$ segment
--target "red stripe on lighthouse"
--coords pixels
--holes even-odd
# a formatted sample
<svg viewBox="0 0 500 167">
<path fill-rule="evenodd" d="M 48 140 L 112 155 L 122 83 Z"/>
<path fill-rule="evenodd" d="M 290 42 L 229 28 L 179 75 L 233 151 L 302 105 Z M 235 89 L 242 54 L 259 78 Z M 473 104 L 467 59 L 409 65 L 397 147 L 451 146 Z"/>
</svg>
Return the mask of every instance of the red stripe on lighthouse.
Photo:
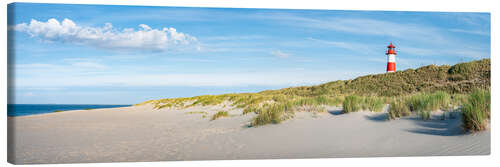
<svg viewBox="0 0 500 167">
<path fill-rule="evenodd" d="M 387 72 L 395 72 L 396 70 L 396 66 L 395 62 L 388 62 L 387 67 Z"/>
</svg>

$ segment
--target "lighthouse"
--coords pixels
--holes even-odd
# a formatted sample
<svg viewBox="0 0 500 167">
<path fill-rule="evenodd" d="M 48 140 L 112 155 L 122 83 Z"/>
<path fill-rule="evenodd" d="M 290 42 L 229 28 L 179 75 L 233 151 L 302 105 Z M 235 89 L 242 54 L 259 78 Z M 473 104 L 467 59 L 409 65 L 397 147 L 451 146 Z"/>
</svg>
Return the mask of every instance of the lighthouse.
<svg viewBox="0 0 500 167">
<path fill-rule="evenodd" d="M 394 46 L 391 41 L 390 45 L 387 46 L 388 50 L 386 51 L 387 59 L 387 72 L 395 72 L 396 70 L 396 63 L 395 65 L 396 59 L 396 55 L 395 46 Z"/>
</svg>

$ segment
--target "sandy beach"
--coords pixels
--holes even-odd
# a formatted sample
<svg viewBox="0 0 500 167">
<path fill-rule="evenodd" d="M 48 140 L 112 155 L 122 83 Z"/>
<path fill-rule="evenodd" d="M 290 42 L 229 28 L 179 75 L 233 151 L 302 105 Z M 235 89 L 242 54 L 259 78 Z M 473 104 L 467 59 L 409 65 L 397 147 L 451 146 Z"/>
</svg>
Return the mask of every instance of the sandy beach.
<svg viewBox="0 0 500 167">
<path fill-rule="evenodd" d="M 183 109 L 164 109 L 156 110 L 150 105 L 102 109 L 72 111 L 8 118 L 10 130 L 9 161 L 16 164 L 113 162 L 190 160 L 223 160 L 246 159 L 362 157 L 399 156 L 481 155 L 490 155 L 490 130 L 472 134 L 463 132 L 460 118 L 440 120 L 438 114 L 431 121 L 423 121 L 413 116 L 387 122 L 385 113 L 363 112 L 340 114 L 341 107 L 329 107 L 328 112 L 318 113 L 298 112 L 295 117 L 282 123 L 248 128 L 249 121 L 256 115 L 252 114 L 241 115 L 242 109 L 232 109 L 222 104 L 216 106 L 194 107 Z M 224 108 L 229 110 L 229 117 L 210 121 L 210 117 L 216 112 Z M 198 112 L 207 112 L 206 116 Z"/>
</svg>

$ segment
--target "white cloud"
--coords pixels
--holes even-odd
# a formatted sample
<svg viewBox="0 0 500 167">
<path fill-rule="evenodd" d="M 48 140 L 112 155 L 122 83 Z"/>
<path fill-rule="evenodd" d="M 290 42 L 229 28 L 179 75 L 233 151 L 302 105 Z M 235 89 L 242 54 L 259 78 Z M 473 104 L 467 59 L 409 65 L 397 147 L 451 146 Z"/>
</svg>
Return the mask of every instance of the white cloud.
<svg viewBox="0 0 500 167">
<path fill-rule="evenodd" d="M 166 27 L 162 29 L 155 29 L 143 24 L 139 25 L 140 29 L 136 30 L 132 28 L 126 28 L 122 30 L 113 27 L 112 23 L 107 23 L 102 27 L 93 27 L 79 26 L 69 19 L 65 19 L 61 22 L 53 18 L 45 22 L 32 19 L 29 24 L 25 23 L 18 24 L 14 26 L 14 30 L 27 33 L 32 37 L 40 39 L 44 41 L 66 43 L 84 45 L 100 48 L 111 49 L 134 50 L 159 51 L 163 51 L 185 47 L 199 48 L 197 39 L 194 37 L 178 31 L 174 28 L 170 27 L 171 28 Z"/>
<path fill-rule="evenodd" d="M 285 53 L 279 50 L 275 51 L 272 51 L 271 54 L 280 58 L 286 58 L 290 57 L 290 54 L 289 53 Z"/>
<path fill-rule="evenodd" d="M 269 14 L 265 15 L 257 15 L 256 18 L 271 19 L 289 25 L 310 28 L 343 32 L 362 35 L 385 36 L 394 38 L 424 42 L 443 43 L 451 41 L 445 37 L 439 29 L 434 27 L 415 24 L 393 22 L 382 20 L 358 18 L 332 17 L 327 17 L 319 19 L 315 18 L 311 18 L 293 15 L 275 14 Z"/>
<path fill-rule="evenodd" d="M 490 36 L 490 33 L 486 31 L 475 30 L 471 30 L 455 29 L 451 29 L 449 30 L 453 32 L 464 33 L 473 34 L 475 35 Z"/>
</svg>

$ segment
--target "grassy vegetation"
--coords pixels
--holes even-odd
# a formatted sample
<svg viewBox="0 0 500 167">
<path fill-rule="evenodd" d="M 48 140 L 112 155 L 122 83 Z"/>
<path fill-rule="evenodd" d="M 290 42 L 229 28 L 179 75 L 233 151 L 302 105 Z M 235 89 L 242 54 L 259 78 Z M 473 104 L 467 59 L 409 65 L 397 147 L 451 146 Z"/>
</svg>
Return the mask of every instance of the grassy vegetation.
<svg viewBox="0 0 500 167">
<path fill-rule="evenodd" d="M 490 108 L 491 102 L 490 95 L 490 91 L 477 89 L 470 94 L 468 102 L 463 105 L 462 110 L 462 122 L 465 129 L 471 131 L 481 131 L 487 129 L 487 124 L 490 118 Z"/>
<path fill-rule="evenodd" d="M 432 92 L 440 90 L 451 94 L 460 93 L 469 93 L 475 88 L 479 88 L 486 89 L 490 87 L 490 59 L 484 59 L 482 60 L 457 64 L 453 66 L 444 65 L 440 66 L 432 65 L 421 67 L 417 69 L 410 69 L 403 71 L 399 71 L 392 73 L 362 76 L 352 80 L 336 81 L 314 86 L 295 87 L 276 90 L 265 91 L 262 93 L 304 96 L 333 95 L 343 95 L 376 96 L 399 96 L 412 94 L 420 92 Z"/>
<path fill-rule="evenodd" d="M 416 111 L 420 112 L 425 111 L 433 111 L 441 109 L 448 109 L 451 104 L 451 97 L 448 93 L 441 91 L 437 91 L 433 93 L 420 93 L 413 95 L 408 98 L 406 102 L 411 111 Z"/>
<path fill-rule="evenodd" d="M 56 110 L 53 112 L 64 112 L 66 110 Z"/>
<path fill-rule="evenodd" d="M 152 104 L 156 109 L 169 108 L 183 108 L 197 106 L 217 105 L 242 108 L 243 114 L 256 113 L 255 118 L 249 123 L 253 126 L 278 123 L 293 117 L 295 112 L 326 112 L 326 106 L 343 106 L 345 113 L 367 110 L 377 112 L 382 111 L 385 104 L 390 104 L 388 115 L 390 119 L 406 116 L 412 113 L 420 114 L 423 119 L 430 119 L 430 112 L 439 109 L 448 111 L 454 106 L 459 106 L 469 101 L 469 93 L 477 88 L 486 90 L 490 88 L 490 59 L 481 60 L 457 64 L 453 66 L 444 65 L 440 66 L 432 65 L 426 66 L 416 69 L 373 75 L 368 75 L 349 80 L 341 80 L 313 86 L 294 87 L 275 90 L 268 90 L 256 93 L 249 93 L 197 96 L 193 97 L 150 100 L 136 105 Z M 217 113 L 213 118 L 220 118 Z"/>
<path fill-rule="evenodd" d="M 394 100 L 390 105 L 388 113 L 388 119 L 394 119 L 400 117 L 407 116 L 414 112 L 418 114 L 418 116 L 424 120 L 429 120 L 431 116 L 431 111 L 440 110 L 444 111 L 444 112 L 440 119 L 446 119 L 446 113 L 449 113 L 449 117 L 452 119 L 456 118 L 456 112 L 452 109 L 458 106 L 461 106 L 463 124 L 465 129 L 472 131 L 479 131 L 485 129 L 490 118 L 490 91 L 483 89 L 476 89 L 469 94 L 457 94 L 449 95 L 448 93 L 441 91 L 437 91 L 433 93 L 419 93 L 404 97 L 400 97 L 400 100 Z"/>
<path fill-rule="evenodd" d="M 385 103 L 384 102 L 383 98 L 375 97 L 371 96 L 373 97 L 365 97 L 364 99 L 364 103 L 362 103 L 362 109 L 374 112 L 381 112 L 383 108 Z"/>
<path fill-rule="evenodd" d="M 229 115 L 228 116 L 228 111 L 221 111 L 217 112 L 217 113 L 213 115 L 211 119 L 212 121 L 222 117 L 228 117 Z"/>
<path fill-rule="evenodd" d="M 279 123 L 284 120 L 286 119 L 285 114 L 286 110 L 285 109 L 285 105 L 281 104 L 273 104 L 265 106 L 264 105 L 264 109 L 260 110 L 259 109 L 258 115 L 254 118 L 252 120 L 250 124 L 252 126 L 256 126 L 268 124 L 270 123 L 275 124 Z"/>
<path fill-rule="evenodd" d="M 343 112 L 345 113 L 356 112 L 360 110 L 361 110 L 361 104 L 362 100 L 359 96 L 351 95 L 346 97 L 343 103 Z"/>
<path fill-rule="evenodd" d="M 410 114 L 410 110 L 409 108 L 404 101 L 405 100 L 394 100 L 394 101 L 390 103 L 390 106 L 388 112 L 388 119 L 395 119 L 400 117 L 409 116 Z"/>
<path fill-rule="evenodd" d="M 412 112 L 416 113 L 424 120 L 429 120 L 431 117 L 431 112 L 437 110 L 448 111 L 455 106 L 456 102 L 452 100 L 452 95 L 449 94 L 443 91 L 437 91 L 432 93 L 418 93 L 411 95 L 402 97 L 398 97 L 399 100 L 394 100 L 390 105 L 388 116 L 389 119 L 394 119 L 400 117 L 411 115 Z M 459 95 L 461 97 L 463 96 Z"/>
<path fill-rule="evenodd" d="M 189 112 L 186 112 L 186 114 L 209 114 L 207 112 L 201 111 L 193 111 Z"/>
<path fill-rule="evenodd" d="M 202 118 L 206 118 L 208 116 L 208 112 L 200 111 L 190 111 L 192 112 L 187 112 L 184 114 L 201 114 L 202 116 Z"/>
<path fill-rule="evenodd" d="M 365 97 L 361 96 L 351 95 L 350 96 L 346 96 L 344 101 L 343 104 L 343 113 L 356 112 L 361 110 L 365 110 L 374 112 L 378 112 L 382 111 L 383 108 L 386 100 L 384 100 L 384 98 L 372 96 Z"/>
<path fill-rule="evenodd" d="M 426 120 L 426 121 L 430 119 L 431 117 L 431 111 L 427 110 L 421 110 L 423 111 L 418 111 L 418 114 L 422 120 Z"/>
</svg>

